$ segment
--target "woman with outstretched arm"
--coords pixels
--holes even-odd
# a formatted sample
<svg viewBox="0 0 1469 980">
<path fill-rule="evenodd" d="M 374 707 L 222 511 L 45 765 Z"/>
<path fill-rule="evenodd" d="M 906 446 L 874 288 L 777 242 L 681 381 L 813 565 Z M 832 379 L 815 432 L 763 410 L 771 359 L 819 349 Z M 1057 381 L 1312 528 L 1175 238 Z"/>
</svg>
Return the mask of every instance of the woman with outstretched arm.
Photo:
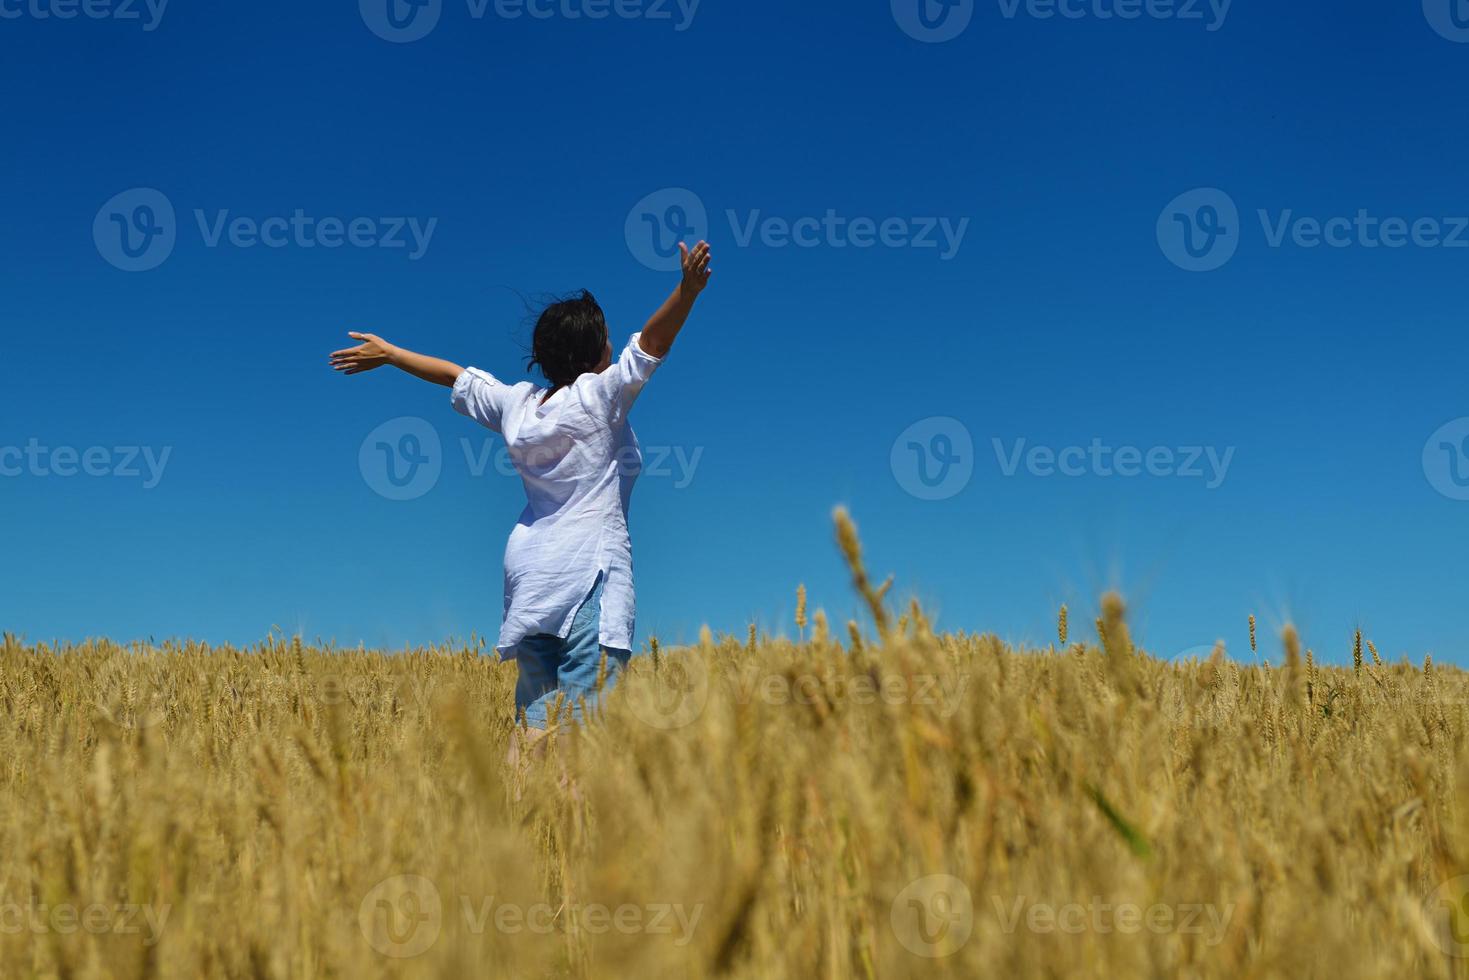
<svg viewBox="0 0 1469 980">
<path fill-rule="evenodd" d="M 510 535 L 504 558 L 504 613 L 497 648 L 502 657 L 518 663 L 516 713 L 532 730 L 548 729 L 548 708 L 564 695 L 565 715 L 580 717 L 581 701 L 595 703 L 604 652 L 606 661 L 605 691 L 631 658 L 635 615 L 633 565 L 626 507 L 642 461 L 628 415 L 640 392 L 669 352 L 712 274 L 710 246 L 702 241 L 691 250 L 681 243 L 682 275 L 679 285 L 615 359 L 603 311 L 588 291 L 550 305 L 537 317 L 529 365 L 539 368 L 547 384 L 505 383 L 485 371 L 409 351 L 370 333 L 350 333 L 360 344 L 331 354 L 332 368 L 350 376 L 390 364 L 419 379 L 451 388 L 454 409 L 503 436 L 527 495 L 527 506 Z"/>
</svg>

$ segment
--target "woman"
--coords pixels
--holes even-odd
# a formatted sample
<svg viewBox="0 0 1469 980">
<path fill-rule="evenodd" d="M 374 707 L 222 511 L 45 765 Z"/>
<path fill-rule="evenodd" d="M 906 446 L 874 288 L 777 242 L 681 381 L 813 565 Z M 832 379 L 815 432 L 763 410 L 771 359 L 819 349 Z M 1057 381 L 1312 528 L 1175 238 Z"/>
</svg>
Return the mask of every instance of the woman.
<svg viewBox="0 0 1469 980">
<path fill-rule="evenodd" d="M 528 505 L 510 535 L 505 554 L 505 611 L 497 647 L 503 658 L 514 657 L 519 667 L 516 712 L 532 730 L 548 728 L 548 709 L 560 696 L 579 718 L 582 700 L 594 704 L 599 690 L 609 688 L 630 658 L 634 632 L 635 602 L 627 507 L 642 459 L 627 416 L 641 390 L 671 348 L 712 274 L 710 246 L 702 241 L 691 251 L 681 242 L 682 281 L 614 362 L 603 311 L 587 291 L 545 308 L 535 326 L 529 366 L 538 367 L 549 385 L 506 384 L 484 371 L 411 352 L 371 334 L 350 333 L 361 345 L 331 354 L 332 368 L 349 376 L 389 364 L 426 381 L 452 388 L 452 405 L 458 411 L 503 436 L 527 494 Z"/>
</svg>

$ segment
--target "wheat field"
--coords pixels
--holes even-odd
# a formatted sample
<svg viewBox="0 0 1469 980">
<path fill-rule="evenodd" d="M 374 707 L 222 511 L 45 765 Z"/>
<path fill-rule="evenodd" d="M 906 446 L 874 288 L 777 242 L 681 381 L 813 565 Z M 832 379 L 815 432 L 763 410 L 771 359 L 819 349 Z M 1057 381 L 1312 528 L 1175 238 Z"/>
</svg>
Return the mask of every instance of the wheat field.
<svg viewBox="0 0 1469 980">
<path fill-rule="evenodd" d="M 1462 809 L 1469 682 L 1458 670 L 1356 657 L 1353 668 L 1321 668 L 1292 635 L 1258 640 L 1276 668 L 1225 655 L 1166 663 L 1132 647 L 1121 600 L 1109 596 L 1090 642 L 1072 642 L 1064 612 L 1056 645 L 1022 651 L 981 635 L 934 634 L 917 607 L 896 618 L 863 570 L 854 529 L 838 535 L 875 617 L 866 634 L 806 619 L 804 590 L 793 638 L 704 636 L 698 645 L 642 656 L 592 719 L 511 754 L 514 669 L 472 647 L 379 652 L 314 648 L 280 637 L 245 650 L 191 644 L 30 646 L 7 634 L 0 663 L 5 719 L 0 757 L 0 977 L 792 977 L 1453 977 L 1469 973 L 1469 831 Z"/>
</svg>

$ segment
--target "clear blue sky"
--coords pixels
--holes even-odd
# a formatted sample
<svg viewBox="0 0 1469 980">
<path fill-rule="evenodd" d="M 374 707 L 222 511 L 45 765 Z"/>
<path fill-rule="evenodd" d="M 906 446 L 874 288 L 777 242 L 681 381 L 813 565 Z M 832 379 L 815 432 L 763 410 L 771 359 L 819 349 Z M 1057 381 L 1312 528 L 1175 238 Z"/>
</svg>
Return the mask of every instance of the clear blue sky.
<svg viewBox="0 0 1469 980">
<path fill-rule="evenodd" d="M 1164 655 L 1223 638 L 1246 659 L 1245 616 L 1272 630 L 1290 616 L 1319 654 L 1340 661 L 1358 624 L 1389 654 L 1462 661 L 1469 651 L 1463 599 L 1469 423 L 1437 429 L 1469 414 L 1464 286 L 1469 244 L 1465 99 L 1469 32 L 1444 4 L 1239 1 L 1196 18 L 1104 16 L 1115 4 L 1071 1 L 1069 18 L 1006 0 L 927 10 L 931 44 L 915 4 L 705 0 L 696 7 L 624 1 L 596 20 L 597 0 L 539 0 L 540 19 L 459 0 L 387 18 L 384 0 L 136 5 L 140 20 L 53 16 L 66 0 L 0 0 L 0 81 L 6 94 L 0 213 L 0 519 L 0 625 L 33 640 L 186 636 L 245 643 L 279 627 L 355 645 L 426 643 L 498 628 L 503 540 L 523 505 L 518 480 L 474 467 L 487 435 L 450 411 L 445 391 L 384 372 L 349 380 L 331 375 L 325 358 L 353 327 L 517 379 L 524 377 L 521 294 L 591 288 L 625 339 L 673 285 L 654 265 L 645 213 L 667 226 L 680 187 L 707 211 L 716 281 L 633 417 L 644 445 L 680 450 L 640 483 L 632 506 L 642 640 L 693 638 L 699 627 L 788 629 L 798 582 L 839 622 L 857 611 L 829 531 L 832 505 L 852 507 L 874 568 L 932 605 L 940 625 L 1044 642 L 1061 601 L 1085 624 L 1105 587 L 1128 594 L 1141 640 Z M 437 483 L 408 501 L 384 497 L 377 442 L 412 449 L 385 421 L 424 418 L 440 443 Z M 1233 452 L 1218 487 L 1208 476 L 1118 475 L 1093 441 L 1182 464 L 1190 446 Z M 151 262 L 151 271 L 123 272 L 122 227 Z M 1391 217 L 1418 233 L 1402 247 L 1373 247 Z M 1306 218 L 1332 226 L 1340 246 L 1317 246 Z M 807 246 L 789 245 L 772 218 L 799 225 Z M 283 247 L 246 246 L 255 227 Z M 385 235 L 409 247 L 365 247 Z"/>
</svg>

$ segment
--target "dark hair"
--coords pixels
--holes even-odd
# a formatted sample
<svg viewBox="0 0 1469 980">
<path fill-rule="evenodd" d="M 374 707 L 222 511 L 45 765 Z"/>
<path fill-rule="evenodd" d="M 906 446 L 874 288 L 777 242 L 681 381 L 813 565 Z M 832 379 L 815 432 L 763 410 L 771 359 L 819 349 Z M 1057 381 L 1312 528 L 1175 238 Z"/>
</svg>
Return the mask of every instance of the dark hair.
<svg viewBox="0 0 1469 980">
<path fill-rule="evenodd" d="M 558 388 L 568 386 L 583 374 L 594 371 L 604 356 L 608 339 L 608 332 L 603 311 L 590 292 L 583 290 L 579 293 L 548 303 L 535 318 L 531 351 L 526 368 L 537 367 L 551 385 Z"/>
</svg>

